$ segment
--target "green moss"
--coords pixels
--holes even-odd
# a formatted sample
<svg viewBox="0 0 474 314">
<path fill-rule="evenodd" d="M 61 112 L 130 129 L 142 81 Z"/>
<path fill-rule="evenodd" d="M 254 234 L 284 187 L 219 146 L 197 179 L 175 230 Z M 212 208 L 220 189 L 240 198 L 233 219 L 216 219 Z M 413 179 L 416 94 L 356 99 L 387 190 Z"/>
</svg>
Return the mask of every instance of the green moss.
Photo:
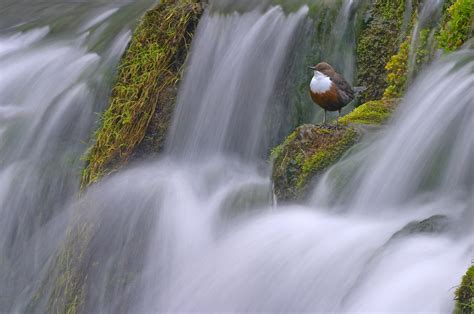
<svg viewBox="0 0 474 314">
<path fill-rule="evenodd" d="M 367 90 L 362 93 L 361 98 L 361 103 L 370 100 L 380 99 L 387 85 L 385 80 L 386 76 L 386 71 L 385 67 L 391 56 L 397 52 L 400 37 L 401 37 L 400 31 L 402 27 L 405 1 L 395 1 L 377 0 L 371 11 L 371 19 L 362 33 L 357 44 L 357 66 L 358 70 L 357 85 L 366 86 Z"/>
<path fill-rule="evenodd" d="M 404 85 L 404 80 L 409 75 L 404 75 L 399 78 L 390 77 L 387 81 L 387 77 L 396 70 L 408 69 L 406 64 L 402 65 L 402 61 L 407 64 L 410 50 L 410 41 L 407 36 L 414 26 L 417 20 L 418 9 L 421 1 L 417 0 L 405 1 L 375 0 L 373 7 L 370 12 L 370 16 L 363 32 L 359 38 L 357 46 L 357 65 L 358 69 L 357 84 L 368 88 L 361 95 L 360 104 L 372 100 L 381 99 L 387 87 L 391 87 L 389 91 L 399 94 L 400 86 Z M 393 84 L 395 80 L 401 80 L 396 82 L 395 87 Z M 412 6 L 407 8 L 407 4 Z M 402 60 L 405 55 L 406 59 Z"/>
<path fill-rule="evenodd" d="M 405 90 L 407 81 L 408 62 L 409 58 L 411 37 L 407 35 L 407 37 L 401 45 L 397 53 L 392 56 L 390 60 L 385 67 L 387 72 L 387 76 L 386 80 L 388 85 L 383 94 L 383 98 L 398 98 L 402 96 Z"/>
<path fill-rule="evenodd" d="M 468 39 L 472 37 L 474 29 L 474 16 L 473 12 L 474 6 L 474 1 L 470 0 L 456 0 L 447 10 L 444 19 L 442 27 L 437 37 L 439 47 L 448 52 L 454 51 L 464 44 Z"/>
<path fill-rule="evenodd" d="M 385 100 L 374 101 L 370 101 L 356 108 L 350 113 L 346 115 L 339 119 L 339 123 L 343 125 L 356 124 L 379 125 L 383 123 L 388 120 L 395 108 L 395 100 L 383 99 Z"/>
<path fill-rule="evenodd" d="M 156 110 L 162 115 L 157 123 L 159 132 L 153 135 L 157 138 L 158 146 L 163 141 L 169 122 L 174 102 L 173 90 L 177 85 L 180 78 L 185 57 L 192 39 L 192 33 L 202 12 L 202 6 L 193 0 L 164 0 L 153 9 L 147 12 L 136 29 L 129 47 L 120 64 L 117 82 L 113 89 L 109 107 L 101 117 L 101 126 L 95 135 L 95 143 L 86 156 L 87 166 L 83 172 L 82 181 L 83 187 L 97 181 L 100 177 L 113 171 L 127 161 L 136 147 L 146 135 L 149 124 L 153 121 Z"/>
<path fill-rule="evenodd" d="M 460 314 L 470 314 L 474 313 L 474 265 L 468 269 L 467 273 L 463 276 L 461 284 L 457 289 L 455 293 L 455 297 L 456 303 L 455 313 Z"/>
<path fill-rule="evenodd" d="M 292 132 L 285 140 L 283 143 L 277 146 L 273 149 L 272 149 L 270 157 L 272 161 L 273 160 L 277 158 L 281 155 L 285 146 L 290 145 L 288 144 L 295 140 L 297 136 L 297 132 Z"/>
<path fill-rule="evenodd" d="M 283 144 L 273 151 L 273 164 L 272 177 L 274 185 L 274 192 L 279 200 L 290 200 L 304 197 L 309 183 L 311 179 L 320 174 L 331 165 L 335 163 L 358 139 L 358 134 L 354 128 L 350 127 L 341 127 L 337 129 L 333 126 L 324 126 L 304 125 L 299 127 L 287 138 Z"/>
</svg>

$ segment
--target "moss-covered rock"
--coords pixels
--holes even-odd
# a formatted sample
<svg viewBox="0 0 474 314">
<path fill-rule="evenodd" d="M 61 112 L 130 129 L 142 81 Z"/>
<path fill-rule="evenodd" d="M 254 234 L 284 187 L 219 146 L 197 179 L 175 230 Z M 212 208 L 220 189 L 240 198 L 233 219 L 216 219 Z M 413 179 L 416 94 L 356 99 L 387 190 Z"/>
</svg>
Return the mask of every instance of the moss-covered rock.
<svg viewBox="0 0 474 314">
<path fill-rule="evenodd" d="M 468 270 L 462 279 L 461 285 L 457 289 L 455 293 L 456 304 L 455 313 L 458 314 L 474 314 L 474 264 Z"/>
<path fill-rule="evenodd" d="M 304 197 L 309 183 L 311 179 L 320 174 L 328 167 L 336 162 L 358 139 L 359 135 L 355 128 L 351 127 L 344 127 L 309 125 L 302 125 L 289 135 L 283 144 L 277 147 L 272 151 L 273 169 L 272 178 L 276 197 L 280 200 L 292 200 Z"/>
<path fill-rule="evenodd" d="M 148 11 L 139 24 L 135 31 L 128 49 L 121 61 L 117 81 L 113 89 L 109 107 L 101 117 L 101 126 L 95 134 L 95 142 L 87 154 L 86 160 L 87 164 L 82 177 L 82 185 L 86 186 L 123 165 L 130 157 L 138 145 L 146 138 L 148 144 L 144 146 L 146 150 L 159 150 L 164 140 L 169 124 L 175 100 L 177 86 L 191 41 L 194 30 L 202 13 L 202 5 L 195 0 L 163 0 L 159 5 Z"/>
<path fill-rule="evenodd" d="M 388 120 L 392 113 L 395 109 L 396 99 L 383 99 L 385 100 L 370 101 L 356 108 L 350 113 L 346 115 L 339 119 L 339 123 L 343 125 L 355 124 L 378 125 L 383 123 Z"/>
<path fill-rule="evenodd" d="M 370 101 L 356 108 L 350 113 L 339 119 L 339 129 L 332 125 L 328 126 L 302 125 L 289 135 L 282 144 L 273 149 L 271 156 L 273 163 L 272 178 L 276 197 L 283 201 L 299 199 L 304 197 L 311 179 L 317 176 L 340 159 L 343 154 L 359 140 L 359 134 L 353 125 L 380 125 L 387 121 L 395 109 L 397 99 L 385 99 L 377 101 Z"/>
<path fill-rule="evenodd" d="M 358 85 L 366 86 L 367 90 L 362 93 L 361 98 L 361 103 L 371 100 L 380 99 L 387 86 L 385 78 L 387 74 L 385 67 L 391 57 L 397 52 L 401 36 L 400 32 L 403 24 L 403 18 L 405 7 L 405 1 L 396 1 L 376 0 L 374 6 L 370 13 L 370 18 L 365 29 L 359 38 L 357 46 L 357 62 L 358 74 L 357 81 Z"/>
<path fill-rule="evenodd" d="M 456 0 L 446 11 L 443 21 L 443 25 L 437 37 L 439 47 L 448 52 L 454 51 L 464 44 L 469 38 L 472 38 L 474 30 L 474 1 L 470 0 Z"/>
</svg>

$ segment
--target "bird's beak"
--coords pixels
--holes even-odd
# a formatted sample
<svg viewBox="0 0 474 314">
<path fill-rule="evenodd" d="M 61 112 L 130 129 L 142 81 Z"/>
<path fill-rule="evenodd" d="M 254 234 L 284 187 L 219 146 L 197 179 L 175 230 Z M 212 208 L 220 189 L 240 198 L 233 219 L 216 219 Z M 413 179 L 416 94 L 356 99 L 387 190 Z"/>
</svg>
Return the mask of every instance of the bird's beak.
<svg viewBox="0 0 474 314">
<path fill-rule="evenodd" d="M 308 68 L 312 70 L 315 70 L 317 68 L 313 66 L 309 66 Z"/>
</svg>

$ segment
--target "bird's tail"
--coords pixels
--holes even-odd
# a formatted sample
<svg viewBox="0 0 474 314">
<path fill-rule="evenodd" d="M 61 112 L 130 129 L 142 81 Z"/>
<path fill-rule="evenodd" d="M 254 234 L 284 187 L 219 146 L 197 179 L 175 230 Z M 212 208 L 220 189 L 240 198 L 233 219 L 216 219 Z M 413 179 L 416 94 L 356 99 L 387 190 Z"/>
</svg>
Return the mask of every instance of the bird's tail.
<svg viewBox="0 0 474 314">
<path fill-rule="evenodd" d="M 360 96 L 360 94 L 366 90 L 367 90 L 367 87 L 365 86 L 356 86 L 358 87 L 353 87 L 353 90 L 356 97 Z"/>
</svg>

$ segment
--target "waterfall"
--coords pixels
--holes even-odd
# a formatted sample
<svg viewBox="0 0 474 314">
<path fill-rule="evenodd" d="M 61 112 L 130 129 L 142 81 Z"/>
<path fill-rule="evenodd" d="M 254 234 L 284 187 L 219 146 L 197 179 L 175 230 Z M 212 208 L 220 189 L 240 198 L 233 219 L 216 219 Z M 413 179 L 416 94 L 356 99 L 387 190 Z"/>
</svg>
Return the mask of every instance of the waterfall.
<svg viewBox="0 0 474 314">
<path fill-rule="evenodd" d="M 85 150 L 97 117 L 96 112 L 101 111 L 106 105 L 111 76 L 130 38 L 132 22 L 151 4 L 142 2 L 136 5 L 110 4 L 96 7 L 78 3 L 49 4 L 45 3 L 34 5 L 17 3 L 1 4 L 0 8 L 12 19 L 9 29 L 2 29 L 0 39 L 0 217 L 0 312 L 19 311 L 16 307 L 34 294 L 40 285 L 39 276 L 48 260 L 55 254 L 67 226 L 67 221 L 64 209 L 73 198 L 78 189 L 78 176 L 84 164 L 80 159 Z M 46 11 L 55 22 L 53 26 L 48 19 L 41 19 Z M 122 21 L 119 14 L 125 14 L 132 20 Z"/>
<path fill-rule="evenodd" d="M 269 165 L 263 157 L 278 136 L 272 116 L 284 112 L 274 101 L 282 82 L 291 78 L 288 64 L 295 60 L 298 39 L 305 35 L 309 10 L 306 5 L 287 13 L 279 6 L 251 6 L 251 0 L 241 2 L 251 7 L 239 13 L 207 11 L 201 20 L 193 43 L 164 153 L 158 158 L 133 165 L 98 182 L 82 194 L 78 192 L 78 177 L 83 165 L 80 158 L 93 131 L 96 113 L 105 108 L 114 70 L 128 42 L 132 25 L 149 5 L 148 1 L 125 4 L 121 2 L 94 6 L 73 2 L 69 13 L 59 19 L 64 29 L 30 13 L 17 18 L 18 25 L 28 25 L 27 30 L 13 27 L 0 34 L 0 228 L 0 312 L 48 312 L 60 294 L 72 293 L 60 285 L 67 281 L 74 294 L 71 303 L 85 313 L 150 312 L 448 312 L 453 310 L 453 291 L 474 255 L 473 141 L 473 81 L 474 51 L 467 49 L 437 60 L 416 77 L 389 126 L 372 132 L 320 178 L 306 203 L 274 205 Z M 342 3 L 335 33 L 322 56 L 340 48 L 335 38 L 352 38 L 351 23 L 339 19 L 352 19 L 361 1 L 347 0 Z M 354 50 L 335 53 L 348 68 L 347 76 L 354 75 Z"/>
<path fill-rule="evenodd" d="M 253 156 L 269 143 L 265 139 L 265 124 L 270 122 L 265 119 L 277 82 L 284 79 L 281 74 L 283 67 L 294 44 L 294 39 L 308 11 L 308 7 L 303 7 L 297 12 L 286 17 L 281 7 L 274 7 L 263 14 L 257 10 L 241 15 L 235 13 L 229 16 L 224 16 L 217 14 L 206 14 L 201 21 L 194 43 L 190 65 L 181 88 L 173 124 L 167 145 L 170 152 L 194 156 L 225 151 L 238 153 L 244 156 Z"/>
</svg>

